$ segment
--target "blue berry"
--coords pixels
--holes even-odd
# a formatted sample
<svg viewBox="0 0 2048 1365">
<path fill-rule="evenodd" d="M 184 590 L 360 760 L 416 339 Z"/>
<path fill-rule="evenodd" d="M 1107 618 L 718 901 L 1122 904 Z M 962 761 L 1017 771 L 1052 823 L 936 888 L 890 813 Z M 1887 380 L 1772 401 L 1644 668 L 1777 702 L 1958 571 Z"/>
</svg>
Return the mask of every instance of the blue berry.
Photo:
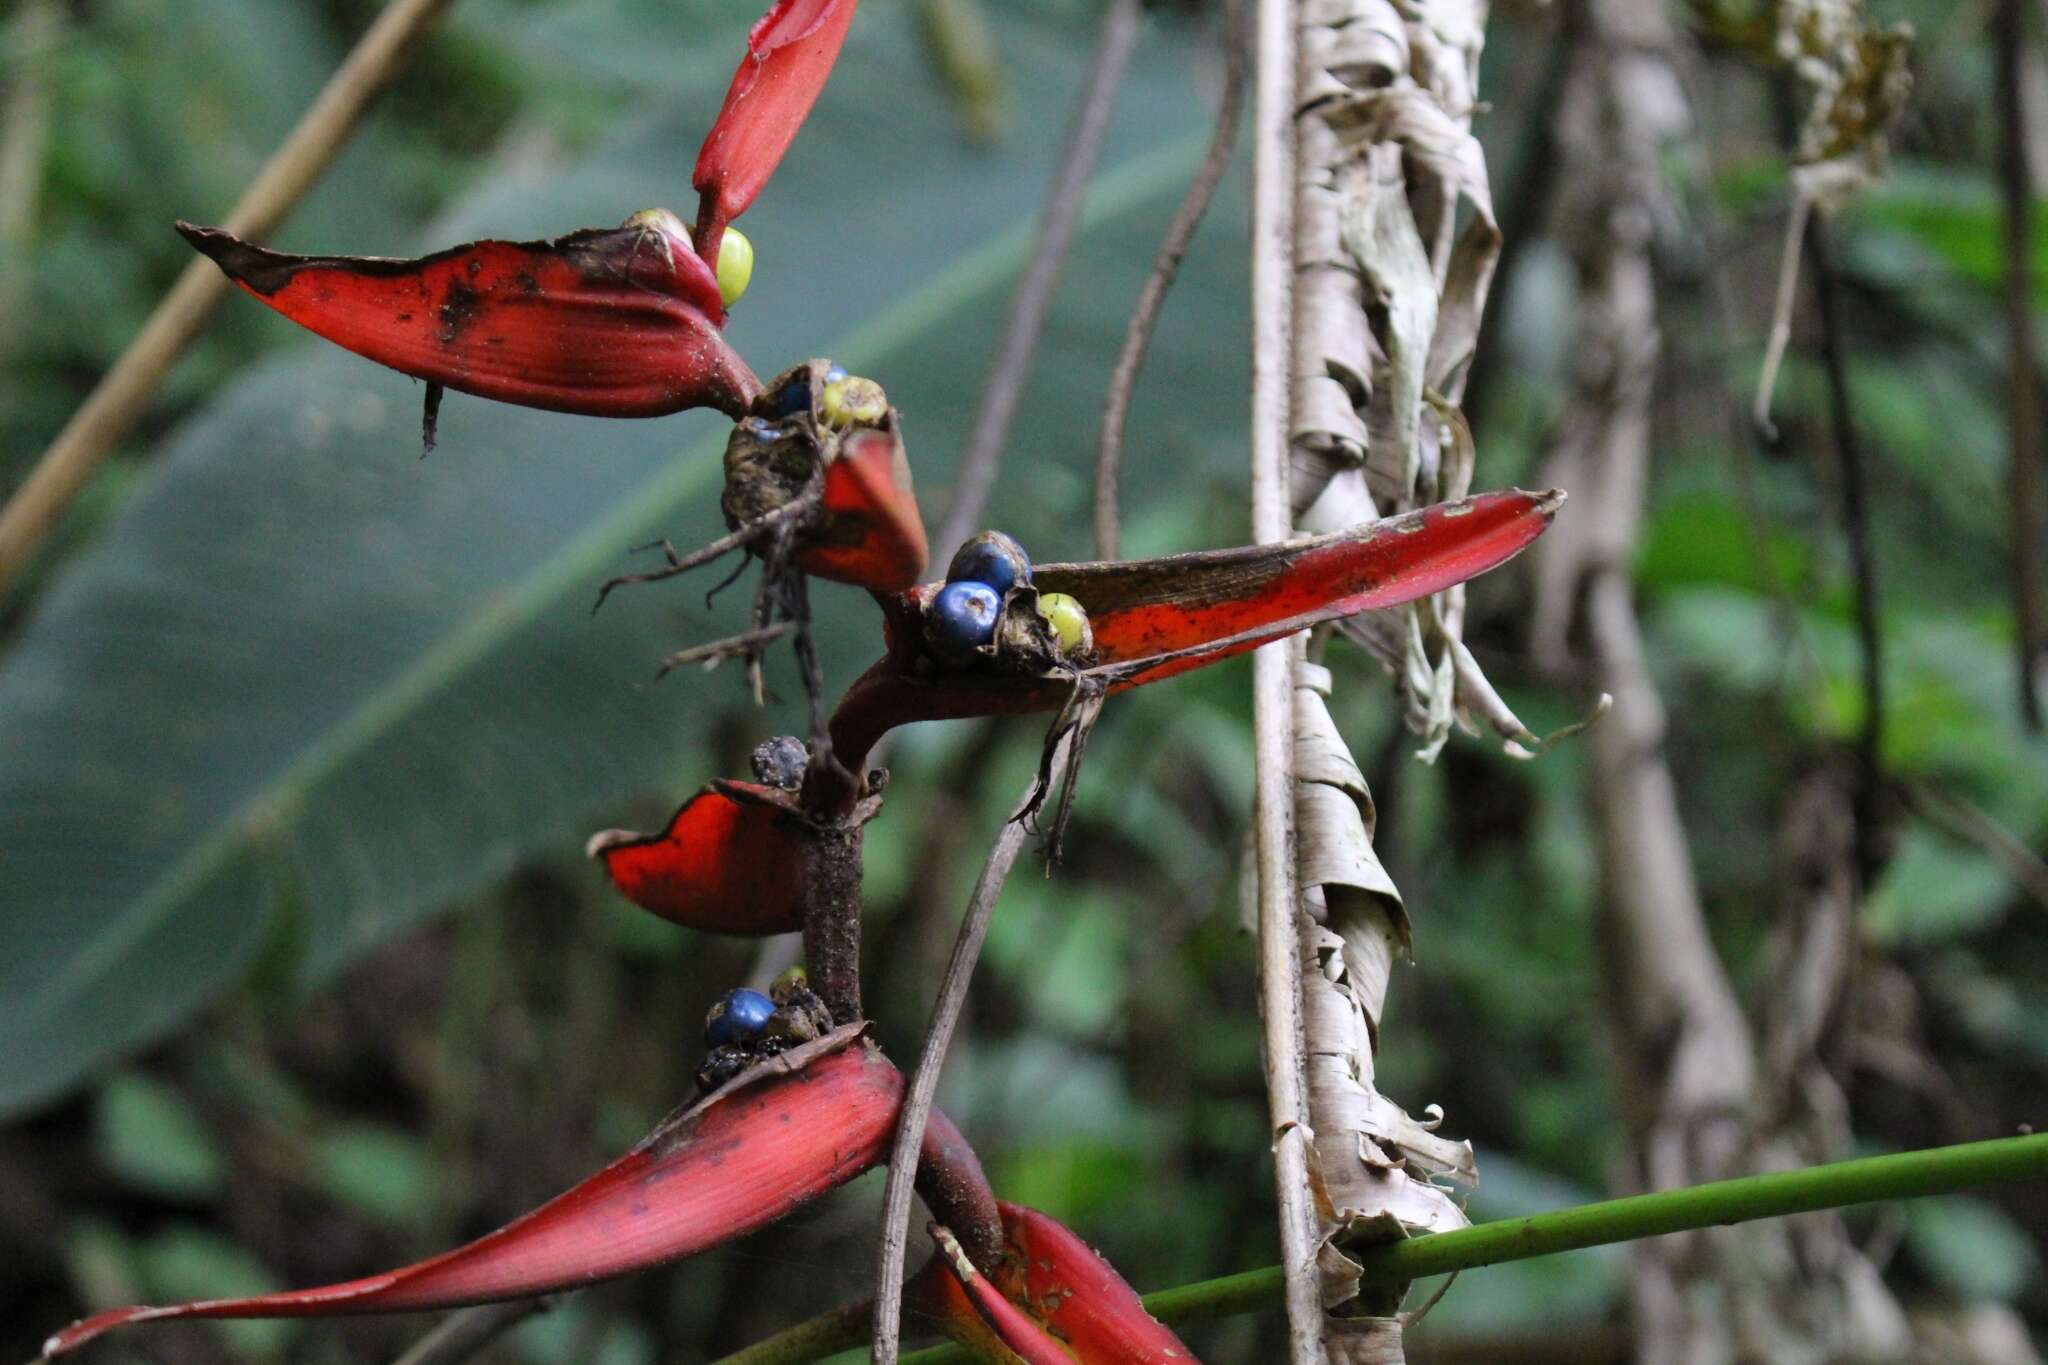
<svg viewBox="0 0 2048 1365">
<path fill-rule="evenodd" d="M 705 1037 L 706 1045 L 714 1048 L 744 1042 L 757 1036 L 764 1030 L 776 1008 L 768 996 L 748 988 L 736 988 L 730 991 L 713 1006 L 706 1018 Z"/>
<path fill-rule="evenodd" d="M 963 659 L 993 638 L 1002 600 L 1000 594 L 988 584 L 980 582 L 950 582 L 931 601 L 928 637 L 936 652 L 948 658 Z"/>
<path fill-rule="evenodd" d="M 785 385 L 776 396 L 776 414 L 780 417 L 792 417 L 809 413 L 812 405 L 811 391 L 808 379 L 798 378 Z"/>
<path fill-rule="evenodd" d="M 1020 582 L 1031 582 L 1031 565 L 1028 555 L 1012 537 L 997 531 L 986 531 L 966 541 L 953 558 L 947 573 L 948 582 L 970 582 L 986 584 L 1000 597 Z"/>
</svg>

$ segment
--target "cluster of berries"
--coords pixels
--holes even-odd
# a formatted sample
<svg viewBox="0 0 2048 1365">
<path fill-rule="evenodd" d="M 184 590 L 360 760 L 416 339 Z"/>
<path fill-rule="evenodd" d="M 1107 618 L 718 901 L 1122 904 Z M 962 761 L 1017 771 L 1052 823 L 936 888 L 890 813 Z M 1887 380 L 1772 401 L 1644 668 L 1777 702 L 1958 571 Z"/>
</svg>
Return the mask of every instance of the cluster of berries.
<svg viewBox="0 0 2048 1365">
<path fill-rule="evenodd" d="M 1087 614 L 1079 601 L 1067 593 L 1040 592 L 1033 586 L 1031 559 L 1015 539 L 999 531 L 986 531 L 965 542 L 950 562 L 945 585 L 934 595 L 927 609 L 925 639 L 932 654 L 951 666 L 991 661 L 1008 671 L 1041 672 L 1055 664 L 1084 665 L 1093 658 L 1093 640 Z"/>
<path fill-rule="evenodd" d="M 821 386 L 816 398 L 815 415 L 826 426 L 843 429 L 858 424 L 877 424 L 887 412 L 887 397 L 881 386 L 873 380 L 848 374 L 844 366 L 829 364 L 818 377 Z M 798 367 L 776 392 L 774 402 L 776 416 L 783 419 L 813 415 L 812 375 L 809 367 Z"/>
<path fill-rule="evenodd" d="M 791 967 L 775 980 L 767 994 L 743 986 L 726 992 L 707 1013 L 704 1034 L 707 1056 L 696 1077 L 702 1093 L 708 1094 L 758 1062 L 825 1035 L 832 1027 L 830 1015 L 817 995 L 809 989 L 803 967 Z"/>
</svg>

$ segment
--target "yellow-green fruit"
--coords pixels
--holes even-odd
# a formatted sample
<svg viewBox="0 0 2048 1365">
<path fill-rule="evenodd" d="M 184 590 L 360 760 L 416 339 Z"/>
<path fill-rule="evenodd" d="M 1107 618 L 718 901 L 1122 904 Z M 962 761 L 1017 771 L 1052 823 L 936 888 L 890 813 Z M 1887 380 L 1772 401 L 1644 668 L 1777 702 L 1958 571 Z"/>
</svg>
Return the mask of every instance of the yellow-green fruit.
<svg viewBox="0 0 2048 1365">
<path fill-rule="evenodd" d="M 729 307 L 736 303 L 744 294 L 750 282 L 754 264 L 754 253 L 750 241 L 736 229 L 729 226 L 724 229 L 719 248 L 716 269 L 716 277 L 723 303 Z"/>
<path fill-rule="evenodd" d="M 1092 644 L 1089 622 L 1084 608 L 1073 596 L 1061 593 L 1041 593 L 1037 600 L 1038 609 L 1050 624 L 1063 654 L 1071 654 L 1088 647 Z"/>
<path fill-rule="evenodd" d="M 879 423 L 888 411 L 887 397 L 881 386 L 872 380 L 855 375 L 827 384 L 821 393 L 821 412 L 826 422 L 839 428 L 861 423 Z"/>
</svg>

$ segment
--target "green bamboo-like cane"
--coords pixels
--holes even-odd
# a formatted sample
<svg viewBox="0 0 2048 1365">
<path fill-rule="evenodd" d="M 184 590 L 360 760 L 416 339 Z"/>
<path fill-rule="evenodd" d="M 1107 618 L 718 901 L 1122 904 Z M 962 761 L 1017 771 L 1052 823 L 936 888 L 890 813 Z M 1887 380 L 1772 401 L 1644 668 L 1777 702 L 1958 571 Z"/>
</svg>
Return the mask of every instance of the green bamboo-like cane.
<svg viewBox="0 0 2048 1365">
<path fill-rule="evenodd" d="M 2048 1134 L 2034 1134 L 1768 1173 L 1606 1201 L 1398 1241 L 1351 1253 L 1371 1280 L 1396 1282 L 1648 1237 L 1852 1205 L 1951 1193 L 1972 1187 L 2048 1177 Z M 1145 1308 L 1164 1323 L 1215 1319 L 1277 1306 L 1283 1280 L 1277 1265 L 1145 1295 Z M 961 1346 L 943 1345 L 902 1357 L 902 1365 L 969 1365 L 976 1358 Z M 812 1336 L 799 1354 L 741 1352 L 748 1365 L 796 1365 L 818 1359 L 819 1336 Z"/>
</svg>

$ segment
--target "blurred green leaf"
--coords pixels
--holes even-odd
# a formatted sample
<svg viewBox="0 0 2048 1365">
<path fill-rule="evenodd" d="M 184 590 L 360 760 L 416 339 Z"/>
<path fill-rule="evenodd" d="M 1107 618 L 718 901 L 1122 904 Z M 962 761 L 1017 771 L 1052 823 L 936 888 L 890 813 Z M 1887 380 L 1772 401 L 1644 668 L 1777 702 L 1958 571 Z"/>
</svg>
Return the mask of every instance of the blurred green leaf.
<svg viewBox="0 0 2048 1365">
<path fill-rule="evenodd" d="M 1987 170 L 1977 167 L 1943 166 L 1902 157 L 1888 176 L 1852 201 L 1851 220 L 1858 225 L 1880 225 L 1911 236 L 1964 279 L 1987 288 L 2001 287 L 2004 276 L 2003 212 L 1997 188 Z M 2039 200 L 2035 206 L 2031 252 L 2037 304 L 2048 308 L 2048 216 Z"/>
<path fill-rule="evenodd" d="M 305 907 L 307 984 L 540 849 L 571 844 L 632 796 L 680 795 L 714 774 L 699 753 L 711 725 L 741 694 L 731 674 L 644 685 L 663 651 L 734 628 L 744 589 L 704 612 L 696 588 L 628 594 L 591 620 L 586 603 L 632 545 L 664 533 L 687 545 L 716 534 L 720 419 L 608 424 L 451 399 L 434 459 L 416 460 L 418 386 L 330 348 L 300 346 L 257 367 L 176 436 L 144 490 L 45 597 L 0 674 L 0 845 L 9 849 L 0 992 L 0 1111 L 27 1107 L 179 1021 L 247 966 L 280 899 Z M 864 13 L 835 81 L 749 225 L 761 263 L 732 335 L 764 373 L 822 349 L 884 380 L 903 409 L 928 516 L 940 506 L 1009 279 L 1019 262 L 1054 147 L 1049 135 L 1002 157 L 972 155 L 944 136 L 943 97 L 922 80 L 907 13 Z M 1066 273 L 993 514 L 1045 559 L 1085 553 L 1087 463 L 1104 378 L 1160 228 L 1203 141 L 1182 35 L 1163 25 L 1139 56 L 1081 240 Z M 1242 462 L 1243 274 L 1226 204 L 1184 268 L 1136 405 L 1129 505 Z M 674 198 L 724 78 L 680 93 L 572 176 L 531 182 L 509 175 L 440 226 L 432 242 L 557 231 Z M 1021 103 L 1059 108 L 1076 81 L 1075 24 L 1012 14 L 1001 35 Z M 818 595 L 828 676 L 842 683 L 879 647 L 874 611 L 860 595 L 826 586 Z M 781 661 L 770 675 L 784 705 L 749 722 L 760 734 L 797 728 L 796 681 Z M 262 311 L 247 303 L 223 313 L 223 328 L 257 326 Z M 889 194 L 846 195 L 847 165 Z"/>
<path fill-rule="evenodd" d="M 180 1223 L 164 1226 L 139 1241 L 136 1252 L 151 1296 L 158 1302 L 259 1295 L 284 1289 L 283 1283 L 242 1245 L 202 1225 Z M 224 1320 L 207 1324 L 238 1354 L 252 1357 L 275 1356 L 297 1335 L 303 1324 L 288 1320 Z"/>
<path fill-rule="evenodd" d="M 1988 1201 L 1965 1195 L 1912 1201 L 1905 1206 L 1907 1234 L 1906 1244 L 1917 1261 L 1949 1292 L 1965 1299 L 1982 1298 L 2012 1301 L 2038 1276 L 2039 1258 L 2027 1233 L 2003 1210 Z"/>
<path fill-rule="evenodd" d="M 310 1172 L 320 1188 L 335 1200 L 402 1229 L 417 1226 L 428 1211 L 433 1184 L 432 1158 L 421 1140 L 387 1127 L 363 1124 L 345 1126 L 323 1135 L 314 1149 Z"/>
<path fill-rule="evenodd" d="M 1904 832 L 1896 854 L 1871 892 L 1862 914 L 1865 928 L 1879 943 L 1891 946 L 1923 945 L 1973 933 L 1996 921 L 2015 895 L 2009 878 L 1979 850 L 1967 849 L 1915 825 Z"/>
<path fill-rule="evenodd" d="M 224 1173 L 221 1156 L 210 1133 L 185 1098 L 175 1089 L 139 1072 L 124 1072 L 109 1078 L 97 1091 L 94 1116 L 94 1146 L 100 1162 L 119 1179 L 137 1189 L 165 1198 L 197 1202 L 214 1198 L 222 1189 Z"/>
</svg>

